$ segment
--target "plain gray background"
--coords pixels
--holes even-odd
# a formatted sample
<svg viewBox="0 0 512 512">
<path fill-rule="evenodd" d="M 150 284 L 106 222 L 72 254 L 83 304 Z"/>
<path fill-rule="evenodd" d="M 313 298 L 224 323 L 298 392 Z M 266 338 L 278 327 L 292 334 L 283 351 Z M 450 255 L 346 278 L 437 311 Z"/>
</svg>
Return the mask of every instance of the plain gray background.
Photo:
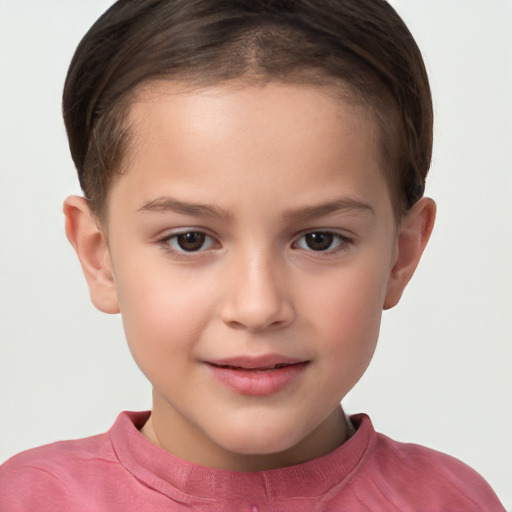
<svg viewBox="0 0 512 512">
<path fill-rule="evenodd" d="M 423 51 L 431 79 L 436 111 L 436 130 L 434 160 L 427 193 L 436 199 L 439 209 L 434 235 L 417 273 L 398 308 L 385 313 L 379 347 L 368 372 L 344 402 L 347 412 L 369 412 L 377 429 L 397 439 L 419 443 L 450 453 L 471 465 L 490 482 L 508 509 L 512 509 L 512 274 L 512 1 L 506 0 L 396 0 L 392 3 L 405 19 Z M 101 314 L 92 307 L 77 259 L 64 236 L 61 203 L 66 195 L 79 192 L 60 115 L 60 95 L 67 66 L 80 37 L 111 2 L 104 0 L 0 0 L 0 411 L 0 462 L 23 449 L 61 439 L 82 437 L 107 430 L 119 411 L 150 408 L 150 387 L 133 362 L 124 341 L 120 317 Z"/>
</svg>

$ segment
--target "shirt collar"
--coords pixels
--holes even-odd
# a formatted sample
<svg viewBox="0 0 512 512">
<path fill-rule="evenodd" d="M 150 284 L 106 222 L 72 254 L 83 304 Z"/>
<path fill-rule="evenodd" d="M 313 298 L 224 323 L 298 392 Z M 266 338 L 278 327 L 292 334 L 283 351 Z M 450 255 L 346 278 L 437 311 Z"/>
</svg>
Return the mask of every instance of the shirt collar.
<svg viewBox="0 0 512 512">
<path fill-rule="evenodd" d="M 139 430 L 149 418 L 150 412 L 123 412 L 118 417 L 115 423 L 108 433 L 114 450 L 120 462 L 136 479 L 175 500 L 184 503 L 229 500 L 242 489 L 246 492 L 253 493 L 262 499 L 276 497 L 283 499 L 297 497 L 311 498 L 323 496 L 345 485 L 361 463 L 375 434 L 373 426 L 368 416 L 361 414 L 349 417 L 357 432 L 342 445 L 327 455 L 296 465 L 272 470 L 257 472 L 238 472 L 213 469 L 197 465 L 178 458 L 153 444 L 142 435 Z"/>
</svg>

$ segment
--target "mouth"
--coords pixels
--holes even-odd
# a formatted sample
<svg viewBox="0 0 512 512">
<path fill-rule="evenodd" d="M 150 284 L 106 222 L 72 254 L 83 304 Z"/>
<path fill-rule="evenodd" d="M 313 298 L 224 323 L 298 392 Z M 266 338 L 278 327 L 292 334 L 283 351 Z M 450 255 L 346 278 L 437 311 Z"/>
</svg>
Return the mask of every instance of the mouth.
<svg viewBox="0 0 512 512">
<path fill-rule="evenodd" d="M 267 355 L 253 356 L 240 356 L 221 359 L 208 360 L 206 363 L 219 368 L 230 369 L 244 371 L 262 372 L 282 369 L 291 366 L 307 363 L 308 361 L 304 359 L 296 358 L 278 354 L 265 354 Z"/>
<path fill-rule="evenodd" d="M 251 372 L 260 373 L 268 372 L 285 368 L 298 365 L 305 364 L 306 360 L 302 362 L 294 363 L 279 363 L 269 366 L 254 366 L 256 367 L 248 366 L 241 366 L 224 364 L 206 363 L 218 368 L 239 371 Z"/>
<path fill-rule="evenodd" d="M 226 387 L 238 394 L 253 396 L 269 396 L 287 388 L 300 379 L 311 361 L 290 358 L 282 356 L 254 357 L 231 358 L 226 360 L 204 361 L 215 379 Z"/>
</svg>

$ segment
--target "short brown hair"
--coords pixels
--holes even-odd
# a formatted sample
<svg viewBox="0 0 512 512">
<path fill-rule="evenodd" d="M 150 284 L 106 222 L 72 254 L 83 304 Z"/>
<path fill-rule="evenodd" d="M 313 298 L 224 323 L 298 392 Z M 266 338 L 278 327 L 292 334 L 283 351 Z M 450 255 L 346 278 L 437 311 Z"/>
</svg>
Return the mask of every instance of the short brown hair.
<svg viewBox="0 0 512 512">
<path fill-rule="evenodd" d="M 344 85 L 353 100 L 369 109 L 379 125 L 384 168 L 397 214 L 405 212 L 424 194 L 425 180 L 431 162 L 433 113 L 429 84 L 421 54 L 407 27 L 392 7 L 384 0 L 119 0 L 95 23 L 79 44 L 71 63 L 64 88 L 63 111 L 72 156 L 76 166 L 81 186 L 93 212 L 101 218 L 105 210 L 106 197 L 115 175 L 122 172 L 122 160 L 129 138 L 129 127 L 125 124 L 131 98 L 139 86 L 158 79 L 189 81 L 193 84 L 210 85 L 238 78 L 251 77 L 255 79 L 318 84 L 332 82 Z"/>
</svg>

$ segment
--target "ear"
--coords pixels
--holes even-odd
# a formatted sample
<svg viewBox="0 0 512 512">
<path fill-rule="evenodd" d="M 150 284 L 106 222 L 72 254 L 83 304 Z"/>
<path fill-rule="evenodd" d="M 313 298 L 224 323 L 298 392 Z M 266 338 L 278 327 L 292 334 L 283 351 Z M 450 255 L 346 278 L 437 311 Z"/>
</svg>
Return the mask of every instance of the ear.
<svg viewBox="0 0 512 512">
<path fill-rule="evenodd" d="M 105 237 L 94 217 L 85 198 L 76 196 L 70 196 L 65 201 L 63 207 L 65 218 L 65 229 L 67 237 L 77 254 L 81 264 L 89 289 L 91 299 L 96 308 L 106 313 L 114 314 L 119 312 L 119 307 L 109 250 Z"/>
<path fill-rule="evenodd" d="M 395 306 L 399 301 L 406 286 L 414 273 L 429 239 L 434 225 L 436 213 L 436 204 L 431 198 L 421 198 L 412 208 L 402 220 L 398 234 L 397 245 L 397 256 L 388 281 L 387 291 L 384 303 L 383 309 L 389 309 Z"/>
</svg>

